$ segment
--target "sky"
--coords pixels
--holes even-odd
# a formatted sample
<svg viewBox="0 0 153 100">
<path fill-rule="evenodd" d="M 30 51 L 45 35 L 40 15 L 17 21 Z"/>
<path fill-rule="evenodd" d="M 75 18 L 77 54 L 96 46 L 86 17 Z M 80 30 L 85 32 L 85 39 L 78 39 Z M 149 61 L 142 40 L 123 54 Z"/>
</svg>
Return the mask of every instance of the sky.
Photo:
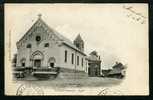
<svg viewBox="0 0 153 100">
<path fill-rule="evenodd" d="M 13 57 L 13 54 L 16 53 L 16 43 L 26 32 L 38 18 L 38 14 L 42 13 L 42 19 L 52 28 L 53 28 L 60 33 L 72 41 L 73 41 L 79 33 L 83 39 L 85 43 L 85 53 L 88 54 L 94 50 L 96 50 L 101 57 L 102 63 L 102 69 L 108 69 L 115 64 L 116 61 L 122 62 L 124 64 L 128 64 L 133 65 L 135 64 L 130 62 L 132 58 L 136 61 L 144 61 L 143 59 L 137 60 L 140 56 L 143 57 L 143 52 L 147 51 L 148 45 L 148 22 L 147 5 L 133 4 L 134 5 L 126 4 L 69 4 L 34 4 L 36 5 L 30 4 L 5 4 L 5 34 L 11 32 L 11 57 Z M 145 16 L 147 18 L 142 18 L 141 15 Z M 132 6 L 132 10 L 127 9 Z M 142 24 L 143 19 L 145 23 Z M 124 6 L 126 6 L 126 10 Z M 135 13 L 131 11 L 137 12 Z M 141 18 L 138 20 L 136 19 Z"/>
</svg>

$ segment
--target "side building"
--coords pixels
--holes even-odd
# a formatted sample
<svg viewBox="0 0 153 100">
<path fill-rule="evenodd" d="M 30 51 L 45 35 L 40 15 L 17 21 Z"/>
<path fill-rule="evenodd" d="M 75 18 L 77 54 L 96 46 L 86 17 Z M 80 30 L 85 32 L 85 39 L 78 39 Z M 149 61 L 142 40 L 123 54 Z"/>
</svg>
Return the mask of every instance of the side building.
<svg viewBox="0 0 153 100">
<path fill-rule="evenodd" d="M 96 77 L 101 75 L 100 70 L 101 72 L 101 61 L 100 56 L 96 53 L 98 52 L 95 51 L 91 52 L 88 58 L 88 67 L 89 65 L 88 70 L 88 75 L 91 77 Z"/>
</svg>

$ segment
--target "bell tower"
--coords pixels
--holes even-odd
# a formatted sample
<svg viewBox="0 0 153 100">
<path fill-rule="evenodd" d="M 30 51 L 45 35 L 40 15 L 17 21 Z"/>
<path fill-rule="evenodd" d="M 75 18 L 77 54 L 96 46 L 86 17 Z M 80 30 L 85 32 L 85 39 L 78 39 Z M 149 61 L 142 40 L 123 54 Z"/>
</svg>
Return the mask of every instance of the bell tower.
<svg viewBox="0 0 153 100">
<path fill-rule="evenodd" d="M 76 47 L 83 52 L 84 52 L 84 42 L 79 33 L 78 35 L 75 39 L 74 42 L 73 42 Z"/>
</svg>

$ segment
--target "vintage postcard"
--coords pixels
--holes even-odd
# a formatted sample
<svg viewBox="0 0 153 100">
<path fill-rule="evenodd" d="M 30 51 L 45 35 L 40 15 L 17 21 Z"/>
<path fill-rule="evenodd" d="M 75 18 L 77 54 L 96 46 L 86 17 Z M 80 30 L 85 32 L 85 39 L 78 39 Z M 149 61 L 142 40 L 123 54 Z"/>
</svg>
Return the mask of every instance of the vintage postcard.
<svg viewBox="0 0 153 100">
<path fill-rule="evenodd" d="M 148 47 L 148 4 L 128 4 L 124 3 L 120 4 L 56 4 L 9 4 L 5 4 L 5 90 L 5 95 L 22 95 L 20 96 L 29 95 L 100 95 L 98 96 L 107 95 L 149 95 L 149 61 L 148 54 L 149 56 Z"/>
</svg>

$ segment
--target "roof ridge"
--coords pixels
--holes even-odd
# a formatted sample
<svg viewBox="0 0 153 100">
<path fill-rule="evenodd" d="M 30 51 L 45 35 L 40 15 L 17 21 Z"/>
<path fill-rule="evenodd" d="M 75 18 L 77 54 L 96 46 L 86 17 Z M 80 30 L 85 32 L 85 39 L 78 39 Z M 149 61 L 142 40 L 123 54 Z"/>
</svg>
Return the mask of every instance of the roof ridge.
<svg viewBox="0 0 153 100">
<path fill-rule="evenodd" d="M 42 20 L 41 20 L 48 28 L 54 32 L 56 32 L 54 34 L 58 36 L 60 38 L 61 37 L 64 42 L 65 43 L 73 48 L 78 51 L 84 54 L 85 56 L 86 54 L 80 50 L 75 46 L 71 40 L 64 36 L 54 29 L 52 28 L 48 25 Z"/>
<path fill-rule="evenodd" d="M 71 40 L 64 36 L 54 29 L 52 28 L 45 22 L 43 20 L 40 16 L 34 23 L 35 24 L 31 24 L 33 25 L 27 30 L 29 31 L 26 31 L 26 32 L 22 37 L 17 43 L 18 43 L 22 40 L 23 40 L 24 37 L 28 34 L 30 34 L 30 30 L 31 31 L 33 27 L 35 27 L 36 24 L 40 22 L 40 23 L 44 24 L 47 28 L 49 30 L 55 34 L 58 38 L 71 47 L 80 52 L 84 54 L 84 52 L 80 51 L 73 43 Z"/>
<path fill-rule="evenodd" d="M 19 40 L 18 42 L 17 40 L 17 43 L 21 41 L 30 31 L 38 22 L 40 19 L 37 19 L 31 26 L 25 33 Z"/>
</svg>

